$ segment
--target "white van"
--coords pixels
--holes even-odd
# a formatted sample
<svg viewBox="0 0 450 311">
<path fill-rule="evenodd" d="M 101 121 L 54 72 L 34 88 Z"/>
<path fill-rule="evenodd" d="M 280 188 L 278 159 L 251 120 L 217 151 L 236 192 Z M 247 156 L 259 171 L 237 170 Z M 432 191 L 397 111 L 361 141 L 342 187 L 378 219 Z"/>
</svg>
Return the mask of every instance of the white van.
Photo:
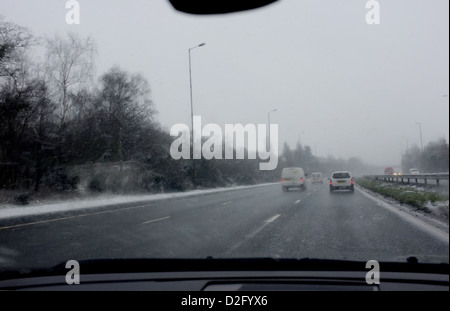
<svg viewBox="0 0 450 311">
<path fill-rule="evenodd" d="M 302 168 L 298 167 L 291 167 L 287 168 L 284 168 L 282 171 L 281 184 L 283 191 L 287 191 L 291 188 L 299 188 L 302 190 L 306 190 L 306 183 L 304 171 Z"/>
</svg>

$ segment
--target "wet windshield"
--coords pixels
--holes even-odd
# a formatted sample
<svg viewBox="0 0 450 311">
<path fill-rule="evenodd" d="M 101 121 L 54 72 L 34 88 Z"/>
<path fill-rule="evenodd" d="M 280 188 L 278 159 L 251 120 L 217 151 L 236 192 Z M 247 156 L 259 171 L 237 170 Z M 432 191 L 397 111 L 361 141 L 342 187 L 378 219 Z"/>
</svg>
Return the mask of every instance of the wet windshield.
<svg viewBox="0 0 450 311">
<path fill-rule="evenodd" d="M 175 10 L 169 1 L 49 1 L 28 1 L 2 0 L 0 4 L 0 270 L 16 270 L 51 266 L 72 260 L 126 258 L 314 258 L 367 261 L 372 260 L 403 262 L 414 256 L 419 262 L 448 263 L 449 79 L 449 10 L 447 0 L 357 1 L 280 0 L 259 9 L 221 15 L 192 15 Z M 353 179 L 336 181 L 329 177 Z"/>
</svg>

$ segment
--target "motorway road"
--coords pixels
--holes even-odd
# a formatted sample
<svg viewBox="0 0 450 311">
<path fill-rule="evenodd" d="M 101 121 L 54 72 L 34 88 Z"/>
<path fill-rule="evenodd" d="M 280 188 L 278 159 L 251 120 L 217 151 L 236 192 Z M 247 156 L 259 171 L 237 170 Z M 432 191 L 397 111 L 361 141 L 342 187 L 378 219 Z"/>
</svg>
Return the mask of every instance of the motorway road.
<svg viewBox="0 0 450 311">
<path fill-rule="evenodd" d="M 354 193 L 329 193 L 327 183 L 316 185 L 308 184 L 307 191 L 291 191 L 285 194 L 279 185 L 275 184 L 198 196 L 122 205 L 109 209 L 76 211 L 70 214 L 29 217 L 18 220 L 0 220 L 0 270 L 14 268 L 48 267 L 73 259 L 77 260 L 101 258 L 167 258 L 246 257 L 319 258 L 356 260 L 403 261 L 410 256 L 416 256 L 420 262 L 449 262 L 448 232 L 447 239 L 441 238 L 385 208 L 356 189 Z"/>
</svg>

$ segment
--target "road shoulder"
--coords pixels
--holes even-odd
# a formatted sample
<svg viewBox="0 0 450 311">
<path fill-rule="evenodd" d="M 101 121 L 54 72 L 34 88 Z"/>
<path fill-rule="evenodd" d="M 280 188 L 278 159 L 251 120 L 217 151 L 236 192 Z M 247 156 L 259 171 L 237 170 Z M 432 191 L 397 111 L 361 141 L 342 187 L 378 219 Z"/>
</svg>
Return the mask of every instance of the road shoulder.
<svg viewBox="0 0 450 311">
<path fill-rule="evenodd" d="M 443 240 L 449 243 L 449 226 L 448 219 L 446 220 L 433 213 L 428 213 L 419 210 L 412 206 L 401 204 L 395 200 L 384 196 L 380 194 L 364 188 L 360 186 L 355 186 L 362 194 L 378 203 L 381 206 L 390 210 L 405 219 L 417 225 Z"/>
</svg>

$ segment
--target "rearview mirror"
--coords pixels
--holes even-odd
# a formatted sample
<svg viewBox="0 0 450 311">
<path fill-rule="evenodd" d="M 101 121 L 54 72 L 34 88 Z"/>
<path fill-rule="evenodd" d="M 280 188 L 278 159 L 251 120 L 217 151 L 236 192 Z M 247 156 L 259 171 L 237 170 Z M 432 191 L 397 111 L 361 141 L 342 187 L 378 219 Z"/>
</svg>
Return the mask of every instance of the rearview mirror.
<svg viewBox="0 0 450 311">
<path fill-rule="evenodd" d="M 176 10 L 187 13 L 194 14 L 223 14 L 254 9 L 262 7 L 277 1 L 279 0 L 169 0 L 172 5 Z"/>
</svg>

